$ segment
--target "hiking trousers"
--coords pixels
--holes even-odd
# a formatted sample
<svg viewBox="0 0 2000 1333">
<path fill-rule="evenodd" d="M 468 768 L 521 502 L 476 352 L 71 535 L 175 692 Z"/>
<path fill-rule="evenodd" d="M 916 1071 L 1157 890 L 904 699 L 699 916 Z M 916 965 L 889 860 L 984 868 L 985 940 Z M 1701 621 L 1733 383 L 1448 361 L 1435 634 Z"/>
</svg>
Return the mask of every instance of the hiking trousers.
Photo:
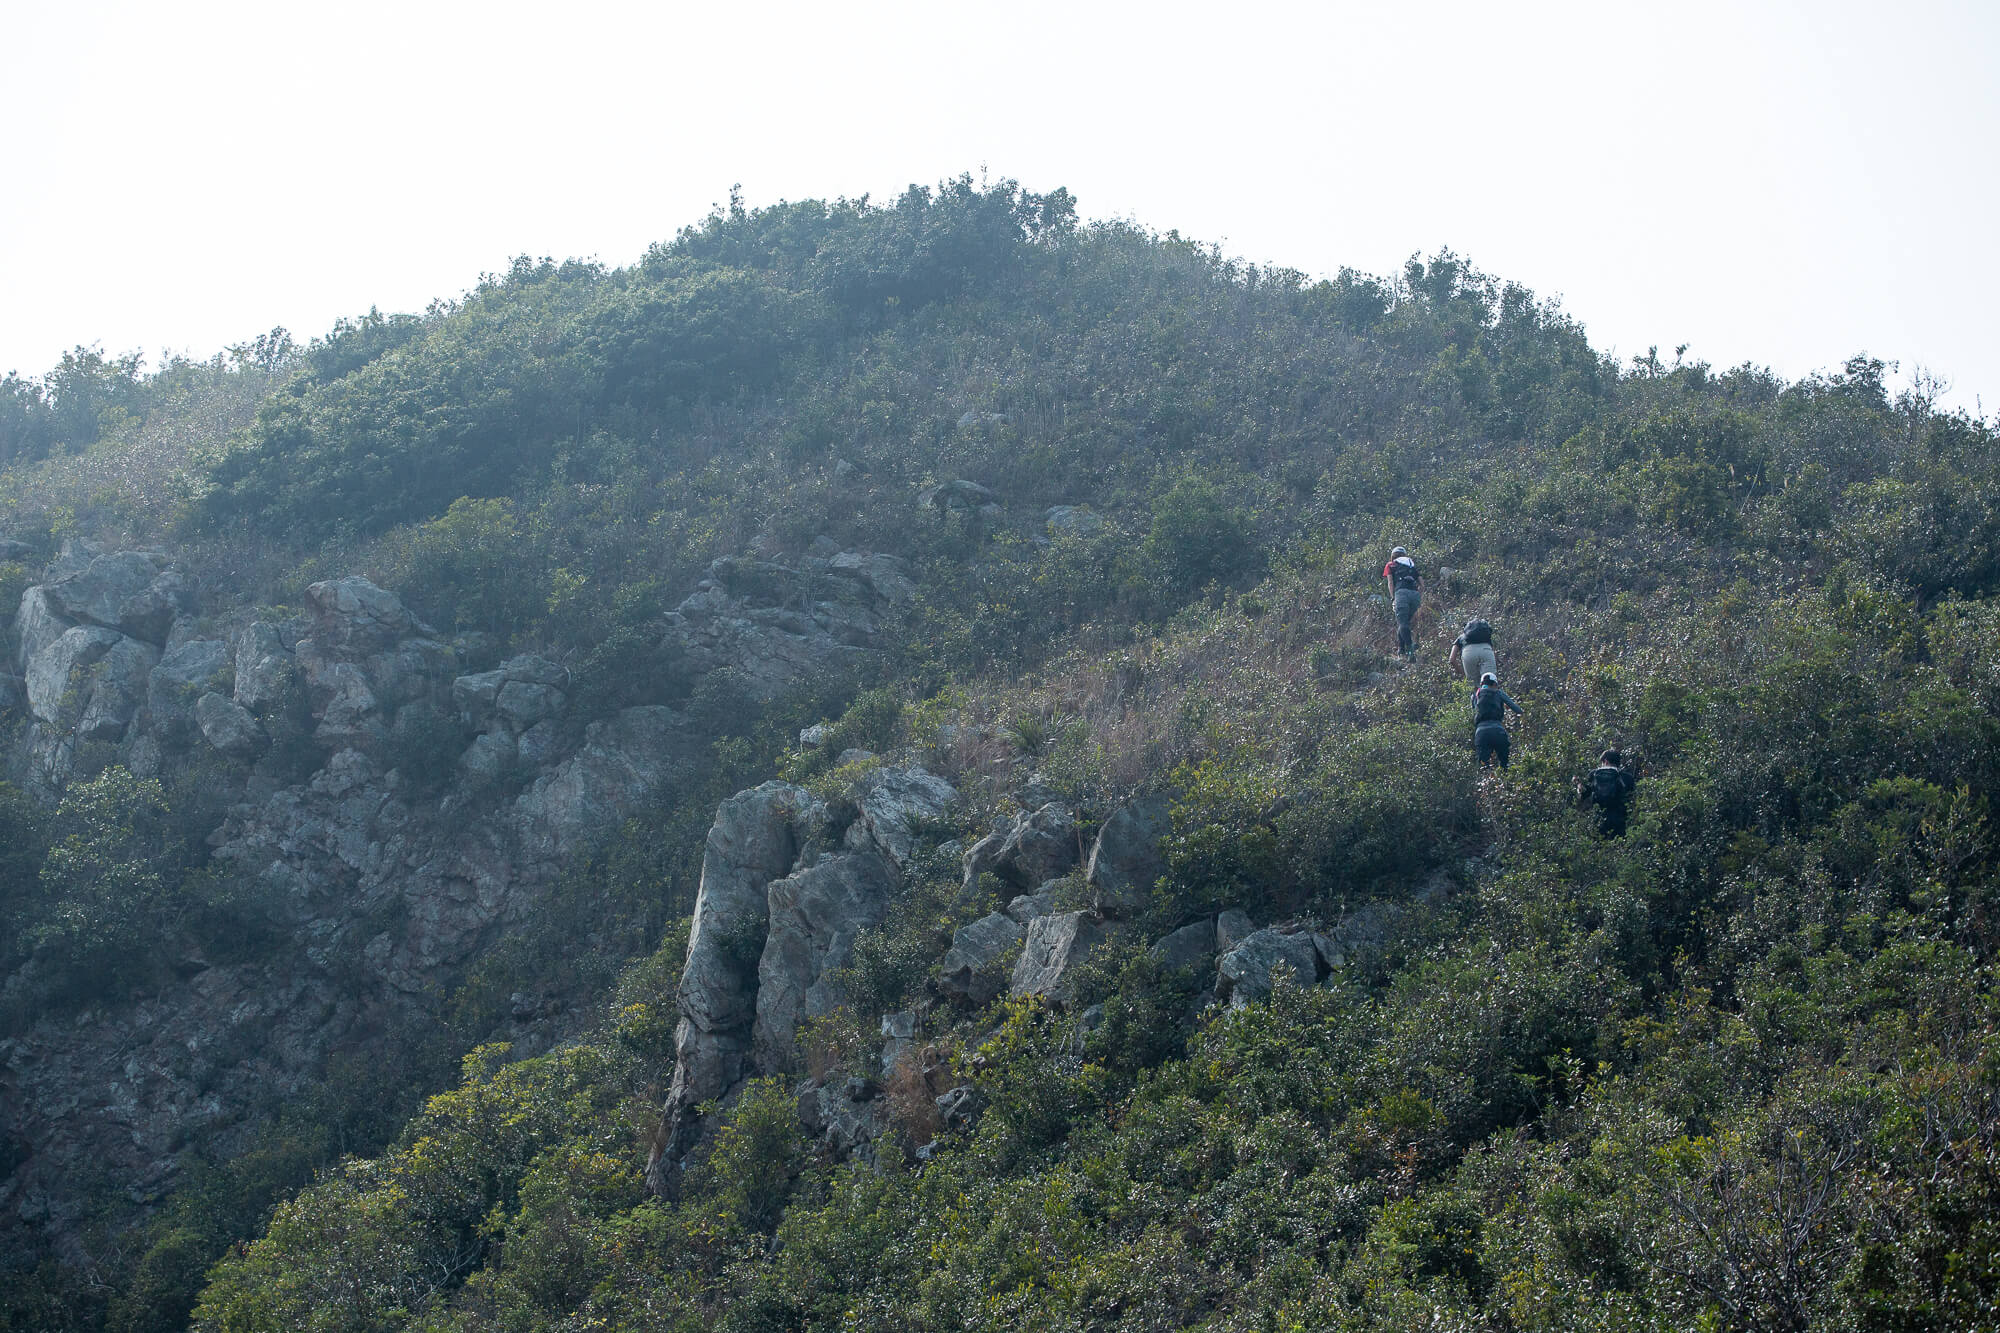
<svg viewBox="0 0 2000 1333">
<path fill-rule="evenodd" d="M 1487 722 L 1476 725 L 1474 736 L 1476 760 L 1483 767 L 1496 757 L 1502 770 L 1508 768 L 1511 750 L 1511 739 L 1503 722 Z"/>
<path fill-rule="evenodd" d="M 1412 621 L 1420 605 L 1420 592 L 1412 588 L 1401 588 L 1394 592 L 1393 606 L 1398 628 L 1398 650 L 1408 654 L 1413 648 Z"/>
</svg>

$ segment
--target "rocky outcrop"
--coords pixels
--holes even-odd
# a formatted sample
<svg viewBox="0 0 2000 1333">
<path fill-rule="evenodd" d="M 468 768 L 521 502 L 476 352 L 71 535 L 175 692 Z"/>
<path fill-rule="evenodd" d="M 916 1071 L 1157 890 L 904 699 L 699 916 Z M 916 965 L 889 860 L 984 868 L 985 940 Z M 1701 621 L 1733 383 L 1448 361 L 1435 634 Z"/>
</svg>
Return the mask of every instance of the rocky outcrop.
<svg viewBox="0 0 2000 1333">
<path fill-rule="evenodd" d="M 997 997 L 1006 986 L 1009 974 L 1003 969 L 1007 959 L 1026 939 L 1026 926 L 1003 912 L 995 912 L 958 928 L 954 933 L 951 945 L 939 964 L 939 986 L 945 993 L 981 1006 Z"/>
<path fill-rule="evenodd" d="M 215 688 L 232 668 L 234 656 L 226 643 L 209 638 L 186 641 L 165 653 L 148 677 L 146 701 L 154 734 L 168 744 L 184 744 L 191 738 L 195 728 L 194 709 L 198 698 Z"/>
<path fill-rule="evenodd" d="M 184 983 L 133 1004 L 44 1017 L 0 1041 L 0 1098 L 13 1168 L 0 1174 L 0 1216 L 59 1235 L 86 1224 L 84 1192 L 73 1187 L 76 1172 L 114 1173 L 127 1197 L 138 1204 L 156 1200 L 173 1181 L 184 1147 L 197 1142 L 224 1159 L 251 1145 L 263 1108 L 298 1095 L 322 1074 L 328 1053 L 355 1037 L 364 1006 L 329 977 L 258 966 L 204 967 Z"/>
<path fill-rule="evenodd" d="M 121 636 L 97 664 L 89 694 L 89 700 L 77 725 L 77 737 L 86 741 L 115 742 L 122 739 L 135 714 L 145 700 L 150 672 L 160 659 L 159 650 L 150 644 Z"/>
<path fill-rule="evenodd" d="M 1094 888 L 1099 909 L 1109 915 L 1124 916 L 1141 910 L 1167 867 L 1162 842 L 1171 832 L 1171 801 L 1163 794 L 1139 799 L 1119 808 L 1104 822 L 1093 845 L 1085 870 L 1086 881 Z"/>
<path fill-rule="evenodd" d="M 200 696 L 193 710 L 194 717 L 203 739 L 215 749 L 230 758 L 243 762 L 251 762 L 269 746 L 269 737 L 249 710 L 216 692 L 211 691 Z"/>
<path fill-rule="evenodd" d="M 918 492 L 917 503 L 919 508 L 930 509 L 942 513 L 953 510 L 976 513 L 998 513 L 1001 508 L 997 494 L 981 484 L 964 479 L 957 479 Z"/>
<path fill-rule="evenodd" d="M 800 1020 L 825 1015 L 842 1001 L 839 973 L 851 957 L 855 939 L 864 930 L 879 924 L 886 914 L 898 879 L 894 865 L 878 851 L 871 849 L 836 855 L 772 881 L 767 889 L 768 933 L 759 961 L 753 1046 L 760 1068 L 776 1071 L 794 1063 L 794 1039 Z"/>
<path fill-rule="evenodd" d="M 47 610 L 72 622 L 99 626 L 156 647 L 164 644 L 175 618 L 194 607 L 193 590 L 187 579 L 160 554 L 140 552 L 123 552 L 96 556 L 81 569 L 50 581 L 42 590 Z"/>
<path fill-rule="evenodd" d="M 980 875 L 990 872 L 1017 892 L 1028 892 L 1067 873 L 1078 861 L 1077 835 L 1074 817 L 1065 805 L 1052 801 L 1031 812 L 1020 815 L 1010 827 L 994 831 L 967 850 L 963 859 L 963 891 L 969 895 L 976 890 Z"/>
<path fill-rule="evenodd" d="M 676 1035 L 676 1065 L 668 1101 L 669 1115 L 685 1116 L 694 1106 L 711 1099 L 742 1078 L 755 1022 L 760 963 L 769 921 L 768 886 L 793 868 L 817 803 L 801 788 L 776 781 L 723 801 L 709 833 L 678 996 L 680 1020 Z"/>
<path fill-rule="evenodd" d="M 234 701 L 256 714 L 265 715 L 284 707 L 297 681 L 291 650 L 295 637 L 289 643 L 278 626 L 258 621 L 248 626 L 237 636 L 234 652 Z"/>
<path fill-rule="evenodd" d="M 1062 1004 L 1072 997 L 1077 966 L 1106 939 L 1106 933 L 1093 912 L 1073 911 L 1035 917 L 1028 924 L 1022 951 L 1012 974 L 1010 994 L 1016 997 L 1037 996 Z"/>
<path fill-rule="evenodd" d="M 55 731 L 71 731 L 78 740 L 118 741 L 145 697 L 148 676 L 159 657 L 158 649 L 101 626 L 80 625 L 70 628 L 40 650 L 29 663 L 26 676 L 26 692 L 32 715 Z"/>
<path fill-rule="evenodd" d="M 687 772 L 690 740 L 682 715 L 664 705 L 629 708 L 586 728 L 581 746 L 571 758 L 538 779 L 514 802 L 512 821 L 528 854 L 552 861 L 566 858 L 600 838 L 627 810 L 669 788 Z M 503 755 L 509 742 L 504 733 L 492 733 Z M 519 756 L 522 746 L 514 740 L 512 754 Z"/>
<path fill-rule="evenodd" d="M 1288 975 L 1301 986 L 1313 986 L 1332 969 L 1322 937 L 1308 930 L 1288 931 L 1269 927 L 1255 932 L 1218 957 L 1216 996 L 1234 1008 L 1269 997 L 1280 976 Z"/>
<path fill-rule="evenodd" d="M 1045 527 L 1052 535 L 1085 538 L 1095 535 L 1106 526 L 1106 518 L 1087 507 L 1059 505 L 1049 508 L 1044 514 Z"/>
<path fill-rule="evenodd" d="M 57 611 L 46 586 L 33 586 L 24 592 L 15 615 L 16 665 L 25 672 L 29 662 L 74 626 L 74 622 Z"/>
<path fill-rule="evenodd" d="M 733 557 L 716 560 L 696 589 L 669 617 L 668 634 L 694 672 L 733 669 L 756 698 L 769 700 L 799 681 L 858 668 L 874 647 L 888 616 L 915 593 L 899 559 L 882 555 L 846 551 L 829 558 L 810 558 L 799 568 L 767 560 Z"/>
<path fill-rule="evenodd" d="M 957 801 L 957 792 L 951 783 L 919 767 L 889 766 L 867 772 L 857 783 L 853 798 L 857 812 L 845 835 L 845 844 L 851 851 L 873 846 L 899 867 L 907 865 L 916 848 L 920 831 L 926 824 L 943 816 Z"/>
<path fill-rule="evenodd" d="M 797 1106 L 800 1122 L 822 1150 L 840 1159 L 853 1157 L 868 1162 L 876 1162 L 880 1150 L 890 1137 L 891 1127 L 881 1087 L 871 1080 L 857 1076 L 833 1080 L 808 1082 L 798 1095 Z"/>
<path fill-rule="evenodd" d="M 886 768 L 867 775 L 851 795 L 858 811 L 837 842 L 830 840 L 827 809 L 800 787 L 773 781 L 722 802 L 708 838 L 680 988 L 675 1070 L 665 1107 L 670 1131 L 648 1174 L 657 1189 L 673 1190 L 681 1161 L 703 1133 L 699 1106 L 725 1096 L 753 1070 L 778 1071 L 793 1066 L 800 1021 L 830 1012 L 841 1000 L 840 977 L 860 933 L 883 920 L 910 854 L 912 825 L 939 816 L 957 797 L 950 784 L 918 768 Z M 826 1123 L 844 1123 L 829 1104 Z"/>
</svg>

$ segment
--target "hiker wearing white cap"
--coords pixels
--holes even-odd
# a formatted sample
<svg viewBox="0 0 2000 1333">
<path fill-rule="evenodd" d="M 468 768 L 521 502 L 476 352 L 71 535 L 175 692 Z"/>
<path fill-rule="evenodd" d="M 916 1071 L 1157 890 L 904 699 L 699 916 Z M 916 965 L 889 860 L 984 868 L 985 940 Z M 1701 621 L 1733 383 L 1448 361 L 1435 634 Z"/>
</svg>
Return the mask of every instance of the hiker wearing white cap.
<svg viewBox="0 0 2000 1333">
<path fill-rule="evenodd" d="M 1482 768 L 1495 758 L 1503 771 L 1509 766 L 1511 741 L 1505 725 L 1505 710 L 1511 709 L 1518 717 L 1523 711 L 1499 686 L 1496 676 L 1489 672 L 1482 676 L 1479 688 L 1473 696 L 1475 729 L 1474 734 L 1476 760 Z"/>
</svg>

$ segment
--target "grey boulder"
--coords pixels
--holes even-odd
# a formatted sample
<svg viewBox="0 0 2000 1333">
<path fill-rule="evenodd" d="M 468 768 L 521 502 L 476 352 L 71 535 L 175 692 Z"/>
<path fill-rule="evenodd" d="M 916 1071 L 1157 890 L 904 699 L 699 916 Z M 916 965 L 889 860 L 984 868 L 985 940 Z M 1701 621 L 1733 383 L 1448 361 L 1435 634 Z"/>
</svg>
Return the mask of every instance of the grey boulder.
<svg viewBox="0 0 2000 1333">
<path fill-rule="evenodd" d="M 858 812 L 845 837 L 846 846 L 854 851 L 873 846 L 899 867 L 907 865 L 915 849 L 918 830 L 927 822 L 938 819 L 955 805 L 959 796 L 953 784 L 919 767 L 889 767 L 872 770 L 857 782 L 854 801 Z"/>
<path fill-rule="evenodd" d="M 1025 937 L 1024 926 L 1003 913 L 995 912 L 960 927 L 954 934 L 951 946 L 940 963 L 940 986 L 945 992 L 983 1005 L 997 997 L 1003 988 L 1002 964 L 1007 954 L 1021 944 Z"/>
<path fill-rule="evenodd" d="M 259 621 L 247 627 L 236 638 L 234 701 L 255 713 L 267 714 L 281 707 L 289 696 L 295 677 L 293 657 L 277 627 Z"/>
<path fill-rule="evenodd" d="M 1078 861 L 1075 822 L 1068 808 L 1058 802 L 1049 802 L 1033 812 L 1019 816 L 1011 828 L 995 831 L 969 848 L 963 859 L 963 890 L 971 894 L 981 873 L 991 872 L 1017 891 L 1027 892 L 1068 872 Z"/>
<path fill-rule="evenodd" d="M 667 1104 L 670 1119 L 686 1116 L 695 1107 L 722 1094 L 742 1077 L 755 1026 L 760 965 L 769 923 L 768 886 L 791 869 L 800 851 L 803 830 L 816 814 L 816 802 L 800 787 L 773 781 L 722 801 L 706 840 L 701 878 L 693 911 L 688 951 L 678 990 L 679 1023 L 675 1032 L 676 1062 Z"/>
<path fill-rule="evenodd" d="M 1148 950 L 1168 970 L 1190 970 L 1200 974 L 1213 964 L 1218 952 L 1217 927 L 1213 917 L 1204 919 L 1184 926 L 1159 939 Z"/>
<path fill-rule="evenodd" d="M 840 971 L 849 963 L 857 935 L 881 922 L 888 909 L 898 877 L 894 868 L 880 853 L 869 850 L 828 857 L 769 884 L 767 892 L 768 932 L 759 962 L 753 1046 L 760 1067 L 768 1071 L 791 1067 L 799 1021 L 825 1015 L 841 1003 Z"/>
<path fill-rule="evenodd" d="M 159 650 L 152 645 L 121 635 L 94 667 L 88 700 L 77 725 L 77 735 L 82 740 L 117 741 L 123 738 L 130 723 L 145 699 L 151 670 L 160 659 Z"/>
<path fill-rule="evenodd" d="M 330 656 L 357 658 L 391 649 L 403 638 L 430 633 L 429 628 L 414 616 L 395 594 L 356 574 L 337 579 L 310 584 L 306 595 L 314 613 L 313 638 Z"/>
<path fill-rule="evenodd" d="M 1315 986 L 1322 975 L 1323 959 L 1314 935 L 1308 932 L 1284 933 L 1272 927 L 1255 932 L 1218 958 L 1217 998 L 1225 1000 L 1233 1008 L 1269 997 L 1279 976 L 1290 975 L 1300 986 Z"/>
<path fill-rule="evenodd" d="M 1059 536 L 1089 537 L 1102 530 L 1107 522 L 1103 516 L 1086 507 L 1060 505 L 1049 508 L 1044 515 L 1045 526 L 1052 533 Z"/>
<path fill-rule="evenodd" d="M 146 699 L 153 732 L 172 740 L 183 740 L 194 725 L 194 702 L 217 685 L 220 677 L 233 665 L 228 645 L 218 640 L 192 640 L 167 651 L 149 675 Z"/>
<path fill-rule="evenodd" d="M 246 762 L 254 759 L 268 747 L 269 738 L 249 710 L 218 693 L 212 691 L 200 695 L 192 711 L 202 737 L 217 751 L 233 759 Z"/>
<path fill-rule="evenodd" d="M 1103 929 L 1092 913 L 1075 911 L 1035 917 L 1028 924 L 1024 945 L 1012 975 L 1010 993 L 1015 997 L 1038 996 L 1065 1002 L 1073 994 L 1076 967 L 1106 938 Z"/>
<path fill-rule="evenodd" d="M 1093 845 L 1086 868 L 1086 879 L 1094 887 L 1100 909 L 1111 915 L 1127 915 L 1142 908 L 1167 868 L 1162 842 L 1171 831 L 1171 802 L 1166 796 L 1156 795 L 1139 799 L 1119 808 L 1105 821 Z"/>
<path fill-rule="evenodd" d="M 166 566 L 161 556 L 136 552 L 121 552 L 94 557 L 84 568 L 44 585 L 51 609 L 72 620 L 101 626 L 157 646 L 163 644 L 176 617 L 194 606 L 192 587 L 179 571 Z"/>
<path fill-rule="evenodd" d="M 16 663 L 23 671 L 36 656 L 74 626 L 75 622 L 57 610 L 46 586 L 33 586 L 24 591 L 15 615 Z"/>
<path fill-rule="evenodd" d="M 579 751 L 539 779 L 515 801 L 513 821 L 526 852 L 545 860 L 561 860 L 622 820 L 631 808 L 677 779 L 685 769 L 685 733 L 679 714 L 661 705 L 629 708 L 586 729 Z"/>
<path fill-rule="evenodd" d="M 88 672 L 124 638 L 113 630 L 95 626 L 78 626 L 68 629 L 37 652 L 27 665 L 25 684 L 31 712 L 42 722 L 66 730 L 73 726 L 87 704 L 91 680 Z"/>
</svg>

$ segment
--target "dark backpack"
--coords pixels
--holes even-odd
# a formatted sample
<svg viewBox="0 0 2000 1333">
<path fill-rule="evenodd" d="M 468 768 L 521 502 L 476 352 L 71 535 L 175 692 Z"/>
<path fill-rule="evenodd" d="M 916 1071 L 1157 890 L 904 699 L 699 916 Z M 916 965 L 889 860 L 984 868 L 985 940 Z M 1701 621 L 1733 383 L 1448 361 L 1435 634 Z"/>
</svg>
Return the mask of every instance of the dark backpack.
<svg viewBox="0 0 2000 1333">
<path fill-rule="evenodd" d="M 1631 780 L 1622 770 L 1600 767 L 1593 771 L 1590 781 L 1590 791 L 1592 799 L 1596 804 L 1607 809 L 1616 809 L 1624 804 L 1631 790 Z"/>
<path fill-rule="evenodd" d="M 1492 687 L 1482 687 L 1474 694 L 1475 724 L 1504 722 L 1504 703 L 1500 691 Z"/>
<path fill-rule="evenodd" d="M 1492 640 L 1492 630 L 1490 624 L 1482 619 L 1474 619 L 1467 624 L 1461 637 L 1463 645 L 1490 645 Z"/>
<path fill-rule="evenodd" d="M 1397 590 L 1414 589 L 1419 586 L 1420 573 L 1414 563 L 1407 565 L 1397 562 L 1392 562 L 1393 574 L 1392 572 L 1393 585 Z"/>
</svg>

